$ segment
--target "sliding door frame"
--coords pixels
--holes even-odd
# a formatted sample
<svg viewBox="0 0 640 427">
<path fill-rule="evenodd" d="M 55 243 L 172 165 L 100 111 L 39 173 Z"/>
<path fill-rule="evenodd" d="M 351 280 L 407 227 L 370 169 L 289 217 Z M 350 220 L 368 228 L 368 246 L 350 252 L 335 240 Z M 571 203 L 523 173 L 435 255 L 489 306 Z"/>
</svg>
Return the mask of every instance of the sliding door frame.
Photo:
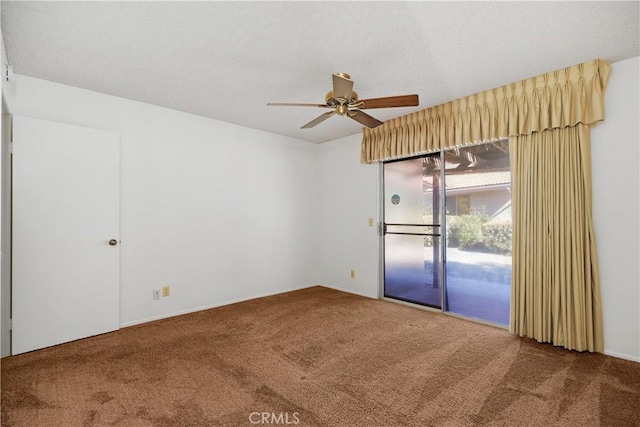
<svg viewBox="0 0 640 427">
<path fill-rule="evenodd" d="M 439 313 L 485 325 L 495 327 L 500 329 L 509 330 L 509 326 L 495 323 L 472 317 L 468 317 L 455 313 L 449 311 L 446 295 L 447 289 L 447 253 L 446 249 L 447 245 L 446 206 L 446 181 L 445 152 L 448 149 L 441 149 L 437 153 L 439 155 L 441 164 L 440 176 L 441 181 L 440 202 L 440 210 L 441 222 L 440 227 L 441 233 L 440 256 L 441 261 L 440 276 L 440 283 L 442 287 L 440 294 L 441 303 L 441 307 L 437 308 L 385 296 L 384 288 L 385 284 L 385 234 L 384 230 L 385 218 L 385 195 L 384 188 L 385 184 L 384 169 L 384 164 L 427 157 L 436 153 L 426 153 L 414 156 L 382 162 L 378 162 L 378 213 L 380 220 L 378 224 L 379 248 L 379 275 L 378 298 L 382 300 L 391 302 L 427 311 Z M 489 142 L 484 141 L 477 144 L 478 145 L 484 144 Z"/>
</svg>

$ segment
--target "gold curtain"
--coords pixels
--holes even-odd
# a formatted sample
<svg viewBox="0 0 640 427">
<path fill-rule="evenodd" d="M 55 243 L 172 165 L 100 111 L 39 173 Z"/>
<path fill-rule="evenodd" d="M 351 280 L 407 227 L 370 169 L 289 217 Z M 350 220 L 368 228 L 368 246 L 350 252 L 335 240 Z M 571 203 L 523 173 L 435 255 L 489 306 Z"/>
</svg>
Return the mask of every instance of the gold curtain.
<svg viewBox="0 0 640 427">
<path fill-rule="evenodd" d="M 510 330 L 514 333 L 575 350 L 603 351 L 603 339 L 600 288 L 592 218 L 590 146 L 590 127 L 581 123 L 573 126 L 510 138 L 510 155 L 512 171 L 513 262 Z"/>
<path fill-rule="evenodd" d="M 600 60 L 594 60 L 449 102 L 388 121 L 376 128 L 364 129 L 361 147 L 361 161 L 365 163 L 402 158 L 474 142 L 521 135 L 527 135 L 549 129 L 573 126 L 579 123 L 591 124 L 604 119 L 604 93 L 610 70 L 610 63 Z"/>
</svg>

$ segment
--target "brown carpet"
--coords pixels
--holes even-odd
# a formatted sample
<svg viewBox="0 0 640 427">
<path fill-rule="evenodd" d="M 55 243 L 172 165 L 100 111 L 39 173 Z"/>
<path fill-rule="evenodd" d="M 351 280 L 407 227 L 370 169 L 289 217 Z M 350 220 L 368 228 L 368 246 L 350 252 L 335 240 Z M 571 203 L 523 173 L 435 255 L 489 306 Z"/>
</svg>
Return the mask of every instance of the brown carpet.
<svg viewBox="0 0 640 427">
<path fill-rule="evenodd" d="M 457 426 L 478 425 L 511 426 L 640 426 L 640 364 L 597 354 L 581 354 L 520 338 L 499 329 L 388 302 L 373 300 L 319 287 L 307 289 L 158 321 L 2 360 L 2 426 L 217 426 L 288 425 L 311 426 Z"/>
</svg>

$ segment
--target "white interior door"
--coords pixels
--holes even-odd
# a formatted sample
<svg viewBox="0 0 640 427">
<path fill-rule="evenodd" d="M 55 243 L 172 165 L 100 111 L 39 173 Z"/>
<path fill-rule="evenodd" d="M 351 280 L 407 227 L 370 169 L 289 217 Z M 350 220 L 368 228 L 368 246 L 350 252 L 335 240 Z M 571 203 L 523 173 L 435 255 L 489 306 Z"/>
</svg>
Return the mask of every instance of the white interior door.
<svg viewBox="0 0 640 427">
<path fill-rule="evenodd" d="M 119 329 L 119 135 L 115 133 L 23 117 L 13 117 L 13 206 L 12 355 Z"/>
</svg>

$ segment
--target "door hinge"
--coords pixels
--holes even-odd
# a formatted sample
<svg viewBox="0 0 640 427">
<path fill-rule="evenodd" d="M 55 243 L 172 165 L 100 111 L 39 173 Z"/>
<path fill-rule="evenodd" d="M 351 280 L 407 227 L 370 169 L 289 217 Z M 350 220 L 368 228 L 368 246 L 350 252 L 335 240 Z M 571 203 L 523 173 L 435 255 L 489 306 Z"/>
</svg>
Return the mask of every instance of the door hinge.
<svg viewBox="0 0 640 427">
<path fill-rule="evenodd" d="M 14 144 L 13 142 L 9 142 L 8 147 L 10 155 L 11 154 L 13 154 Z"/>
<path fill-rule="evenodd" d="M 8 330 L 12 331 L 13 329 L 13 321 L 14 320 L 10 319 L 8 321 Z"/>
<path fill-rule="evenodd" d="M 382 222 L 379 222 L 378 225 L 378 235 L 380 236 L 384 236 L 386 233 L 386 224 Z"/>
</svg>

